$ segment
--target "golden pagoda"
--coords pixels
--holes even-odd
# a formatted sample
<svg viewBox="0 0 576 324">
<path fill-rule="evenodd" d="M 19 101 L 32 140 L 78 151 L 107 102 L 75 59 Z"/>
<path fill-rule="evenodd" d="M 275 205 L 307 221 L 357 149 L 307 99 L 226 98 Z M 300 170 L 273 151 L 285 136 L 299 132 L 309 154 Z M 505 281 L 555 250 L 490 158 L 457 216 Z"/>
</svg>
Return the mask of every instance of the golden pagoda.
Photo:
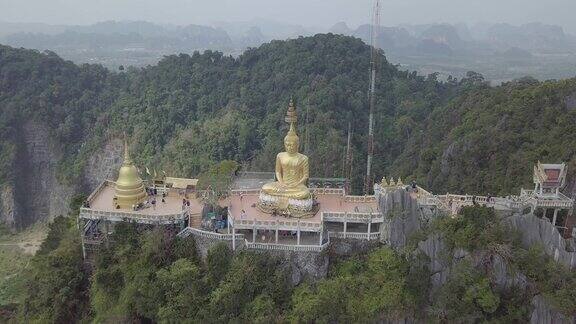
<svg viewBox="0 0 576 324">
<path fill-rule="evenodd" d="M 134 165 L 130 157 L 127 140 L 125 136 L 124 143 L 124 160 L 119 172 L 118 178 L 115 184 L 115 190 L 114 203 L 117 209 L 133 209 L 133 207 L 144 200 L 147 195 L 143 182 L 139 175 L 137 168 Z"/>
</svg>

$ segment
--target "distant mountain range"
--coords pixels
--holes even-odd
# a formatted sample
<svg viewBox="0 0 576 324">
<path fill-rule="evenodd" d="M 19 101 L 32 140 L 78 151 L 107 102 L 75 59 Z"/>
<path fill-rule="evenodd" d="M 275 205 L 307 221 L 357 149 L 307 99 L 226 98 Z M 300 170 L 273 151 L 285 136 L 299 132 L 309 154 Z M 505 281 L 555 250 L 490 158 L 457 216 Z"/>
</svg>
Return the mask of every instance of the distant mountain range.
<svg viewBox="0 0 576 324">
<path fill-rule="evenodd" d="M 386 51 L 411 55 L 415 54 L 448 55 L 457 53 L 474 55 L 482 53 L 494 54 L 507 51 L 511 49 L 517 50 L 519 49 L 534 54 L 563 54 L 576 52 L 576 37 L 565 33 L 562 27 L 537 23 L 531 23 L 519 26 L 514 26 L 507 24 L 479 24 L 469 27 L 464 24 L 457 24 L 403 25 L 395 27 L 381 27 L 379 31 L 378 45 Z M 366 41 L 370 39 L 370 25 L 363 25 L 351 30 L 345 23 L 341 22 L 333 26 L 330 32 L 358 37 Z"/>
<path fill-rule="evenodd" d="M 182 26 L 157 24 L 144 21 L 123 22 L 109 21 L 83 26 L 5 23 L 0 22 L 0 42 L 11 46 L 53 51 L 62 56 L 78 63 L 100 63 L 115 70 L 119 65 L 140 66 L 154 64 L 165 55 L 177 53 L 190 53 L 194 51 L 215 50 L 237 56 L 248 48 L 255 47 L 275 39 L 286 39 L 328 32 L 358 37 L 369 44 L 371 25 L 362 25 L 354 29 L 342 21 L 327 29 L 306 27 L 259 19 L 247 22 L 216 22 L 213 26 L 191 25 Z M 443 76 L 452 75 L 461 78 L 469 69 L 484 73 L 488 79 L 500 81 L 530 75 L 541 79 L 570 77 L 574 75 L 576 68 L 565 71 L 564 65 L 574 66 L 576 59 L 576 37 L 564 32 L 562 27 L 537 23 L 531 23 L 519 26 L 504 24 L 478 24 L 471 26 L 464 24 L 401 25 L 392 27 L 380 27 L 377 42 L 392 62 L 424 74 L 438 71 Z"/>
</svg>

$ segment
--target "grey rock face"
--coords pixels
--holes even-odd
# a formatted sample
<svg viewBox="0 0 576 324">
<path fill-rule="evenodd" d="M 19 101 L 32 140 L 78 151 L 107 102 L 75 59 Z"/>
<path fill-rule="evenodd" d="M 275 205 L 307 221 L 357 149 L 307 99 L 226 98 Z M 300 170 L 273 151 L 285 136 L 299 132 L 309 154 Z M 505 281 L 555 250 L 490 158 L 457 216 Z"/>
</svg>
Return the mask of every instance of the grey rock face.
<svg viewBox="0 0 576 324">
<path fill-rule="evenodd" d="M 567 251 L 567 242 L 560 234 L 556 228 L 549 222 L 543 219 L 538 218 L 531 214 L 524 215 L 515 215 L 504 220 L 504 223 L 519 231 L 521 234 L 523 248 L 528 248 L 536 244 L 541 244 L 546 253 L 556 261 L 564 265 L 573 269 L 576 264 L 576 253 Z"/>
<path fill-rule="evenodd" d="M 420 229 L 420 222 L 419 218 L 418 205 L 416 200 L 412 198 L 408 192 L 402 188 L 386 189 L 379 198 L 379 206 L 380 210 L 384 216 L 384 222 L 381 227 L 381 234 L 382 241 L 394 248 L 401 248 L 405 246 L 413 233 Z"/>
<path fill-rule="evenodd" d="M 13 189 L 11 185 L 4 185 L 0 187 L 0 222 L 6 225 L 10 230 L 15 230 L 16 226 L 14 199 L 14 194 Z"/>
<path fill-rule="evenodd" d="M 353 256 L 353 255 L 365 253 L 369 251 L 380 244 L 378 241 L 373 241 L 353 239 L 347 239 L 331 238 L 330 245 L 330 253 L 336 256 Z"/>
<path fill-rule="evenodd" d="M 327 253 L 309 252 L 297 252 L 279 251 L 278 255 L 282 257 L 289 263 L 292 276 L 291 277 L 291 283 L 294 287 L 302 282 L 302 281 L 307 280 L 314 282 L 325 278 L 328 272 L 329 259 Z"/>
<path fill-rule="evenodd" d="M 89 193 L 104 180 L 108 179 L 113 180 L 122 162 L 123 146 L 121 139 L 111 139 L 105 143 L 103 147 L 89 158 L 82 181 L 74 184 L 63 184 L 56 177 L 58 163 L 62 155 L 58 146 L 50 140 L 51 136 L 47 127 L 41 123 L 30 121 L 24 125 L 21 131 L 22 147 L 18 160 L 23 162 L 15 166 L 18 183 L 9 183 L 0 188 L 0 221 L 12 230 L 21 229 L 40 221 L 50 220 L 57 215 L 68 215 L 70 202 L 75 193 L 83 191 Z M 85 187 L 82 191 L 80 186 L 83 181 Z"/>
<path fill-rule="evenodd" d="M 227 241 L 216 239 L 209 238 L 192 233 L 187 239 L 193 239 L 195 243 L 196 250 L 198 254 L 202 259 L 206 258 L 209 250 L 218 244 L 225 243 L 231 251 L 232 249 L 232 241 Z M 236 247 L 239 251 L 244 248 L 244 241 L 243 237 L 237 237 L 236 240 Z"/>
<path fill-rule="evenodd" d="M 419 242 L 418 246 L 418 250 L 428 257 L 430 259 L 429 268 L 431 276 L 432 291 L 434 292 L 446 282 L 450 273 L 450 264 L 445 255 L 445 243 L 439 234 L 433 234 L 424 241 Z"/>
<path fill-rule="evenodd" d="M 88 191 L 94 190 L 99 184 L 105 180 L 115 180 L 118 171 L 122 163 L 123 157 L 123 143 L 121 139 L 115 138 L 107 141 L 102 148 L 88 159 L 84 177 L 86 181 Z"/>
<path fill-rule="evenodd" d="M 502 257 L 498 255 L 494 255 L 492 258 L 491 268 L 490 272 L 493 278 L 493 281 L 498 288 L 503 290 L 505 289 L 509 289 L 513 287 L 517 287 L 525 290 L 528 285 L 528 280 L 522 273 L 510 271 L 510 270 L 506 262 Z"/>
<path fill-rule="evenodd" d="M 541 295 L 536 295 L 532 300 L 533 310 L 531 314 L 530 321 L 531 324 L 561 324 L 576 323 L 575 317 L 567 317 L 556 311 L 550 308 L 549 306 Z"/>
<path fill-rule="evenodd" d="M 5 215 L 11 214 L 14 221 L 5 223 L 12 224 L 14 228 L 20 229 L 30 225 L 40 220 L 48 220 L 58 215 L 67 215 L 69 211 L 69 203 L 75 191 L 75 186 L 60 183 L 56 177 L 57 164 L 61 157 L 59 147 L 50 141 L 51 136 L 47 126 L 37 122 L 29 121 L 21 128 L 21 137 L 22 147 L 17 156 L 18 165 L 15 165 L 17 183 L 11 183 L 13 193 L 11 203 L 9 195 L 5 195 L 2 203 L 3 207 L 10 206 L 7 210 L 3 210 L 0 214 Z"/>
</svg>

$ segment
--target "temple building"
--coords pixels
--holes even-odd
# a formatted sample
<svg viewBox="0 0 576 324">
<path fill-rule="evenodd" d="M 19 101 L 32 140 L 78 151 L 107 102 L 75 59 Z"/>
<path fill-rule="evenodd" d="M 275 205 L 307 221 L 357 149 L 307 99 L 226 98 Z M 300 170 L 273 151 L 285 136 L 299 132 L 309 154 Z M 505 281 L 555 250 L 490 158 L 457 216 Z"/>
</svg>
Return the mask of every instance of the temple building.
<svg viewBox="0 0 576 324">
<path fill-rule="evenodd" d="M 197 184 L 197 179 L 191 179 L 164 177 L 154 177 L 149 182 L 142 179 L 130 156 L 128 143 L 125 138 L 124 145 L 124 160 L 118 172 L 118 177 L 116 181 L 107 180 L 103 182 L 90 194 L 85 203 L 80 209 L 79 219 L 84 257 L 89 256 L 103 244 L 108 244 L 109 235 L 114 231 L 114 226 L 119 222 L 129 222 L 144 226 L 161 226 L 170 227 L 179 231 L 191 224 L 199 224 L 204 205 L 189 189 Z"/>
<path fill-rule="evenodd" d="M 297 114 L 295 106 L 291 100 L 285 120 L 289 125 L 289 129 L 284 140 L 285 152 L 281 152 L 276 156 L 274 178 L 259 188 L 252 186 L 232 190 L 228 202 L 228 231 L 235 237 L 238 233 L 245 238 L 244 245 L 248 248 L 275 250 L 314 251 L 322 251 L 328 246 L 330 237 L 352 237 L 364 239 L 379 239 L 379 226 L 382 221 L 374 196 L 349 196 L 342 187 L 344 181 L 340 181 L 341 187 L 308 188 L 309 174 L 308 157 L 298 152 L 299 140 L 296 130 Z"/>
<path fill-rule="evenodd" d="M 533 174 L 534 190 L 526 190 L 522 189 L 521 194 L 522 199 L 525 200 L 530 207 L 532 212 L 538 216 L 546 218 L 555 226 L 564 230 L 568 230 L 568 215 L 572 212 L 573 200 L 562 193 L 560 190 L 565 186 L 567 169 L 565 163 L 559 164 L 543 164 L 538 161 L 534 168 Z"/>
<path fill-rule="evenodd" d="M 466 206 L 479 205 L 491 207 L 501 214 L 532 214 L 550 221 L 565 238 L 572 235 L 571 214 L 575 201 L 560 192 L 566 181 L 566 164 L 538 164 L 534 166 L 534 190 L 522 190 L 518 196 L 501 197 L 451 194 L 440 195 L 434 194 L 415 184 L 406 185 L 400 178 L 389 177 L 374 185 L 374 195 L 351 196 L 346 190 L 347 179 L 335 178 L 326 179 L 310 177 L 308 157 L 299 152 L 299 138 L 297 132 L 297 109 L 291 100 L 284 119 L 288 124 L 288 130 L 284 138 L 284 151 L 277 154 L 275 161 L 270 161 L 272 172 L 244 172 L 235 178 L 226 197 L 215 201 L 226 211 L 219 216 L 203 203 L 210 191 L 197 190 L 197 179 L 177 178 L 154 174 L 151 180 L 143 180 L 130 157 L 128 144 L 125 140 L 124 160 L 116 181 L 104 181 L 90 196 L 80 211 L 80 222 L 84 255 L 88 255 L 100 245 L 108 243 L 108 237 L 118 222 L 131 222 L 144 226 L 165 226 L 175 229 L 180 237 L 193 237 L 199 247 L 224 242 L 234 250 L 243 249 L 320 253 L 328 248 L 333 240 L 359 240 L 386 243 L 396 234 L 391 232 L 391 223 L 401 209 L 426 219 L 444 215 L 456 217 L 460 209 Z"/>
</svg>

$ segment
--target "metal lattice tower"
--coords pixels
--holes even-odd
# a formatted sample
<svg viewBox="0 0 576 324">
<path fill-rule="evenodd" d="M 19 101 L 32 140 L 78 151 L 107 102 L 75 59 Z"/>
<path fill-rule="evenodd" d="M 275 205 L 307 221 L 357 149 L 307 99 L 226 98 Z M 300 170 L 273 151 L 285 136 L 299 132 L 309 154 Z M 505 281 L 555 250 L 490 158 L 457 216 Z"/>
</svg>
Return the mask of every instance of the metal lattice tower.
<svg viewBox="0 0 576 324">
<path fill-rule="evenodd" d="M 368 95 L 369 101 L 369 113 L 367 163 L 366 174 L 364 184 L 364 193 L 369 194 L 372 189 L 373 178 L 372 173 L 372 164 L 374 144 L 374 119 L 375 93 L 376 72 L 378 55 L 377 44 L 378 33 L 380 28 L 380 0 L 375 0 L 372 16 L 371 33 L 371 51 L 370 74 L 370 79 Z"/>
</svg>

